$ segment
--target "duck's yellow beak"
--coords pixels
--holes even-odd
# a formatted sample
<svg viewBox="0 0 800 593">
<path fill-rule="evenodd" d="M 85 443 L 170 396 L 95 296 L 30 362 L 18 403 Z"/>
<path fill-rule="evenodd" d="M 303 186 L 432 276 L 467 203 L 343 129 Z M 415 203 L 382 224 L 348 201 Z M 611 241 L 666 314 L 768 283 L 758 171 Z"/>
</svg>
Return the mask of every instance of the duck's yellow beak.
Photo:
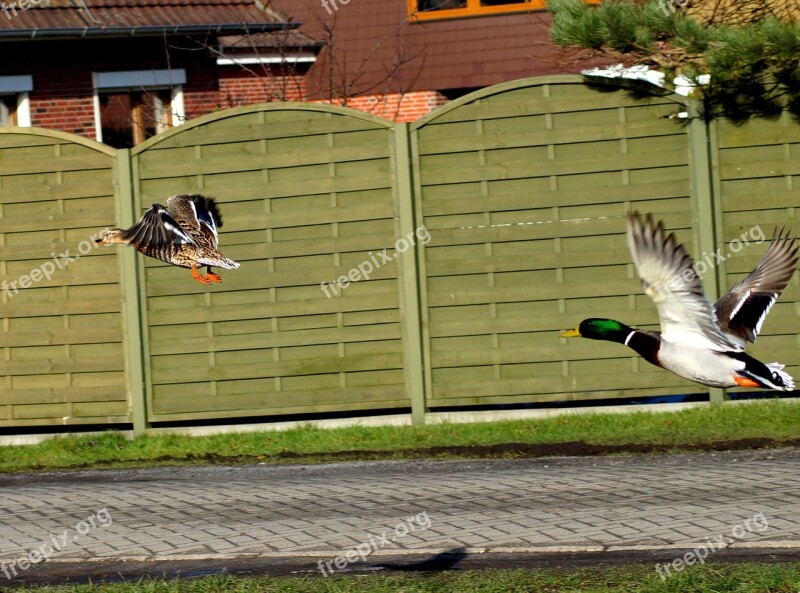
<svg viewBox="0 0 800 593">
<path fill-rule="evenodd" d="M 561 333 L 560 336 L 563 337 L 567 338 L 572 337 L 580 337 L 581 335 L 579 328 L 576 327 L 575 329 L 567 330 Z"/>
</svg>

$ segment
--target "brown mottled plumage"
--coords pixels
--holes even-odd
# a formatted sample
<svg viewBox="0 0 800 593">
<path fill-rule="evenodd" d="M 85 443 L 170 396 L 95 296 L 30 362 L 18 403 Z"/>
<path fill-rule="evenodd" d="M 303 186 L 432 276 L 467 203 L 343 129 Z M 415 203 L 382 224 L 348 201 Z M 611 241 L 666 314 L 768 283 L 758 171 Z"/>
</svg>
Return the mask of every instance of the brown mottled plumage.
<svg viewBox="0 0 800 593">
<path fill-rule="evenodd" d="M 96 243 L 103 244 L 123 243 L 132 245 L 144 255 L 181 267 L 191 268 L 193 278 L 202 283 L 221 282 L 221 278 L 210 270 L 212 266 L 230 269 L 239 268 L 238 263 L 223 256 L 217 249 L 218 242 L 217 227 L 222 227 L 222 219 L 214 199 L 195 194 L 191 195 L 176 195 L 168 198 L 166 208 L 159 204 L 153 204 L 137 223 L 128 230 L 117 228 L 106 232 Z M 198 274 L 197 267 L 207 267 L 207 277 Z"/>
</svg>

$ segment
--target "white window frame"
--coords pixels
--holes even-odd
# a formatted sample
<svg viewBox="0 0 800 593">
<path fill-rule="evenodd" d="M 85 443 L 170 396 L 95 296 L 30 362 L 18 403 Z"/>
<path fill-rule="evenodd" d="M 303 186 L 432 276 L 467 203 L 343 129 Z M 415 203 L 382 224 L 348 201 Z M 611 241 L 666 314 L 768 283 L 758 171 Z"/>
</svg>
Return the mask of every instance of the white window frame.
<svg viewBox="0 0 800 593">
<path fill-rule="evenodd" d="M 112 91 L 171 90 L 170 121 L 171 126 L 178 126 L 186 121 L 183 92 L 183 86 L 186 82 L 186 73 L 184 69 L 172 70 L 145 70 L 102 72 L 92 72 L 94 117 L 96 134 L 96 139 L 102 143 L 102 124 L 100 106 L 100 93 Z M 158 133 L 164 129 L 157 129 Z"/>
<path fill-rule="evenodd" d="M 254 53 L 232 54 L 217 58 L 217 65 L 222 66 L 235 66 L 265 64 L 291 64 L 316 63 L 316 54 L 309 52 L 301 52 L 296 54 L 279 55 L 279 54 L 261 54 Z"/>
<path fill-rule="evenodd" d="M 15 95 L 17 100 L 16 108 L 17 124 L 18 127 L 31 127 L 31 115 L 29 94 L 33 89 L 33 80 L 31 75 L 14 75 L 12 76 L 0 76 L 0 95 Z"/>
</svg>

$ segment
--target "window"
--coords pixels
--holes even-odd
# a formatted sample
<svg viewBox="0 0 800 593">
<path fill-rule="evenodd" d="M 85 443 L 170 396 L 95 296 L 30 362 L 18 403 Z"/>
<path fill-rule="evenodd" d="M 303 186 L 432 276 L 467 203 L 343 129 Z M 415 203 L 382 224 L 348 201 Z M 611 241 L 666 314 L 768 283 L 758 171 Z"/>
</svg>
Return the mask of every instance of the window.
<svg viewBox="0 0 800 593">
<path fill-rule="evenodd" d="M 427 20 L 489 15 L 493 14 L 546 9 L 546 0 L 408 0 L 409 13 L 415 20 Z M 600 0 L 588 0 L 593 3 Z"/>
<path fill-rule="evenodd" d="M 472 16 L 517 11 L 540 9 L 545 8 L 545 0 L 409 0 L 409 7 L 410 13 L 415 19 L 423 20 Z"/>
<path fill-rule="evenodd" d="M 94 73 L 96 138 L 100 141 L 117 148 L 130 148 L 163 131 L 184 121 L 183 94 L 182 89 L 186 79 L 185 70 L 169 70 L 139 71 Z"/>
<path fill-rule="evenodd" d="M 17 103 L 17 97 L 13 95 L 2 95 L 0 98 L 0 125 L 7 126 L 18 126 Z"/>
<path fill-rule="evenodd" d="M 171 114 L 168 107 L 170 100 L 170 92 L 156 89 L 151 91 L 107 92 L 99 93 L 102 142 L 118 148 L 129 148 L 167 129 L 171 124 Z"/>
<path fill-rule="evenodd" d="M 0 126 L 14 126 L 31 127 L 31 120 L 29 94 L 33 87 L 32 76 L 0 76 Z"/>
</svg>

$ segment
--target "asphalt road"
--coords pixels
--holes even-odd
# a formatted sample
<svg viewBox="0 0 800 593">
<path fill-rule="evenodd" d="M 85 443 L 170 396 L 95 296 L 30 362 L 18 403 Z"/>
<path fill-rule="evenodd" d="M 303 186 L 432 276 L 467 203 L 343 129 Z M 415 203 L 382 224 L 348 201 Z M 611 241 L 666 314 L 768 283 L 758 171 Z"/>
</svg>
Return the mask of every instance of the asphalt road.
<svg viewBox="0 0 800 593">
<path fill-rule="evenodd" d="M 469 461 L 376 462 L 304 466 L 252 466 L 68 472 L 0 477 L 0 588 L 23 583 L 134 577 L 144 574 L 193 575 L 219 571 L 284 574 L 479 568 L 487 566 L 597 566 L 629 562 L 670 564 L 673 570 L 690 570 L 690 561 L 788 560 L 800 558 L 800 450 L 767 451 L 595 458 L 563 458 Z"/>
</svg>

